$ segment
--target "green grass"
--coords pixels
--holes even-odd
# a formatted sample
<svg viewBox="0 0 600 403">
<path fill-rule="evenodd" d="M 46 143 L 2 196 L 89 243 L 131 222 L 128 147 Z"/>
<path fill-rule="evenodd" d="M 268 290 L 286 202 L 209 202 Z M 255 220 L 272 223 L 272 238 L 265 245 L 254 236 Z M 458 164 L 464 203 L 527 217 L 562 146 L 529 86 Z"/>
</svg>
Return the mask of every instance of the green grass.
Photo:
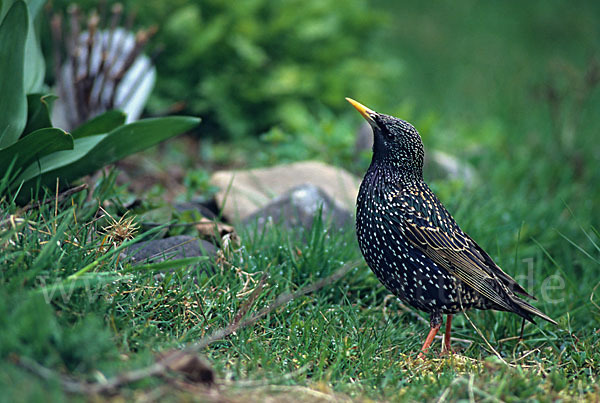
<svg viewBox="0 0 600 403">
<path fill-rule="evenodd" d="M 356 398 L 389 399 L 474 398 L 503 400 L 577 398 L 598 394 L 594 384 L 600 368 L 600 354 L 595 347 L 600 340 L 597 330 L 598 311 L 589 300 L 599 270 L 597 234 L 586 235 L 575 226 L 560 228 L 568 242 L 556 230 L 540 234 L 530 222 L 507 222 L 505 211 L 488 214 L 489 203 L 499 204 L 500 197 L 486 200 L 488 192 L 481 190 L 468 205 L 461 205 L 456 215 L 490 251 L 498 250 L 498 260 L 512 274 L 524 273 L 527 266 L 521 259 L 532 258 L 533 292 L 541 297 L 538 306 L 561 323 L 558 327 L 545 323 L 526 326 L 523 343 L 510 338 L 519 334 L 520 318 L 507 313 L 469 312 L 469 317 L 510 366 L 497 359 L 463 315 L 455 318 L 453 336 L 470 341 L 454 343 L 460 352 L 453 358 L 438 360 L 439 340 L 429 360 L 422 364 L 414 359 L 428 328 L 391 298 L 361 261 L 352 230 L 330 231 L 318 220 L 310 233 L 289 233 L 277 228 L 258 234 L 251 227 L 241 233 L 242 245 L 228 249 L 214 271 L 203 271 L 199 266 L 179 267 L 161 279 L 155 277 L 158 267 L 135 269 L 118 261 L 118 254 L 98 254 L 103 237 L 100 227 L 107 222 L 92 221 L 97 204 L 85 204 L 83 195 L 59 207 L 57 216 L 52 205 L 17 216 L 36 224 L 11 224 L 10 214 L 18 213 L 15 207 L 4 204 L 0 240 L 3 246 L 0 317 L 2 322 L 0 388 L 9 391 L 8 399 L 31 400 L 47 392 L 57 398 L 64 395 L 57 380 L 44 381 L 15 364 L 17 357 L 26 357 L 60 373 L 82 380 L 95 381 L 150 364 L 155 353 L 195 342 L 232 323 L 237 312 L 244 307 L 263 273 L 269 273 L 265 286 L 249 309 L 251 314 L 270 304 L 281 293 L 295 291 L 328 275 L 347 262 L 358 262 L 347 276 L 320 291 L 294 300 L 251 325 L 201 351 L 215 368 L 223 395 L 233 397 L 251 393 L 258 399 L 267 395 L 310 397 L 303 386 L 315 392 Z M 118 392 L 127 398 L 160 388 L 161 381 L 154 379 L 130 385 Z M 549 294 L 540 294 L 543 279 L 556 273 L 564 279 L 564 289 L 547 290 Z M 77 271 L 94 263 L 98 265 L 77 280 L 69 280 Z M 540 237 L 539 244 L 524 235 L 528 231 Z M 510 208 L 518 213 L 525 203 Z M 487 220 L 468 220 L 485 214 Z M 502 238 L 492 228 L 502 228 Z M 189 392 L 177 391 L 181 398 Z"/>
<path fill-rule="evenodd" d="M 599 49 L 595 2 L 578 2 L 578 7 L 552 1 L 525 6 L 520 2 L 426 6 L 421 2 L 405 2 L 401 7 L 385 2 L 392 24 L 377 44 L 383 57 L 399 58 L 405 64 L 404 80 L 388 90 L 389 103 L 375 106 L 358 94 L 348 94 L 375 109 L 404 117 L 417 125 L 428 149 L 443 149 L 474 165 L 480 179 L 472 186 L 440 180 L 429 183 L 461 225 L 509 274 L 517 277 L 539 300 L 533 303 L 560 323 L 557 327 L 548 323 L 526 324 L 524 341 L 517 342 L 521 320 L 508 313 L 470 311 L 467 315 L 482 333 L 483 339 L 463 315 L 456 316 L 452 326 L 458 352 L 453 358 L 438 358 L 439 339 L 426 363 L 413 359 L 429 328 L 388 294 L 361 260 L 352 228 L 331 232 L 319 221 L 308 235 L 275 228 L 265 233 L 238 227 L 242 244 L 227 249 L 212 271 L 204 270 L 206 261 L 189 267 L 175 263 L 173 273 L 157 278 L 158 265 L 135 270 L 122 262 L 117 252 L 100 253 L 106 219 L 94 220 L 100 203 L 117 217 L 132 195 L 114 186 L 114 177 L 101 178 L 89 201 L 85 192 L 60 204 L 55 212 L 54 203 L 24 212 L 6 200 L 0 202 L 0 385 L 5 401 L 72 398 L 59 383 L 59 375 L 94 382 L 154 363 L 156 353 L 191 344 L 230 324 L 248 301 L 264 272 L 268 274 L 266 285 L 249 307 L 250 315 L 271 304 L 279 294 L 295 291 L 326 277 L 347 262 L 357 262 L 351 272 L 334 284 L 297 299 L 200 351 L 216 370 L 220 395 L 235 399 L 271 397 L 309 401 L 330 397 L 383 400 L 553 400 L 598 399 L 600 298 L 600 228 L 599 111 L 600 92 L 592 79 Z M 217 164 L 263 165 L 303 158 L 320 158 L 362 173 L 368 161 L 352 162 L 352 125 L 361 119 L 350 108 L 347 117 L 323 113 L 301 133 L 270 132 L 261 139 L 234 144 L 203 144 L 201 161 Z M 127 386 L 117 392 L 125 398 L 191 399 L 196 392 L 153 377 Z M 24 357 L 52 370 L 53 375 L 46 381 L 17 363 Z M 208 188 L 202 171 L 185 179 L 201 188 Z M 182 151 L 168 157 L 179 163 Z M 85 267 L 90 269 L 76 278 L 70 277 Z M 500 360 L 489 348 L 487 342 L 502 355 Z M 50 301 L 45 298 L 52 289 L 56 290 Z"/>
</svg>

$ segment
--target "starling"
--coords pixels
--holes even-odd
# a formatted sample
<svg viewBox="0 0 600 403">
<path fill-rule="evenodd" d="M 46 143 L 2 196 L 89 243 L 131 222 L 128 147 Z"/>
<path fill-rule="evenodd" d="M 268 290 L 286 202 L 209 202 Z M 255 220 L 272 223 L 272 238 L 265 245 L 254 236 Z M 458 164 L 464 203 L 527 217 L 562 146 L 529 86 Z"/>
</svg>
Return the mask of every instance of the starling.
<svg viewBox="0 0 600 403">
<path fill-rule="evenodd" d="M 450 352 L 450 335 L 452 315 L 474 308 L 484 310 L 491 309 L 516 313 L 526 320 L 534 322 L 533 317 L 538 316 L 556 325 L 556 322 L 539 310 L 522 299 L 517 294 L 535 299 L 497 265 L 491 258 L 470 236 L 463 232 L 443 205 L 423 180 L 423 165 L 424 149 L 419 133 L 410 123 L 394 117 L 378 113 L 351 99 L 346 98 L 370 124 L 374 135 L 372 160 L 361 184 L 357 200 L 356 230 L 360 249 L 368 265 L 387 289 L 408 305 L 430 314 L 430 331 L 421 350 L 420 357 L 427 351 L 442 323 L 442 315 L 447 315 L 443 352 Z"/>
</svg>

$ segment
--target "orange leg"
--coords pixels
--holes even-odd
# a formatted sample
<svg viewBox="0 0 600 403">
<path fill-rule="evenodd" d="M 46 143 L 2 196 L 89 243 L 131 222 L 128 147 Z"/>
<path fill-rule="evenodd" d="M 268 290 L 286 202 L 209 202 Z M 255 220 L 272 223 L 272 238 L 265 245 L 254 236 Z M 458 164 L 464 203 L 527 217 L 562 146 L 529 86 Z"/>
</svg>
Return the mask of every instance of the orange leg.
<svg viewBox="0 0 600 403">
<path fill-rule="evenodd" d="M 442 354 L 445 354 L 452 353 L 451 344 L 451 329 L 452 315 L 447 315 L 446 325 L 444 337 L 443 341 Z"/>
<path fill-rule="evenodd" d="M 418 357 L 423 358 L 425 353 L 427 352 L 433 341 L 435 337 L 435 336 L 440 328 L 441 324 L 437 324 L 437 325 L 431 327 L 430 331 L 421 350 Z"/>
</svg>

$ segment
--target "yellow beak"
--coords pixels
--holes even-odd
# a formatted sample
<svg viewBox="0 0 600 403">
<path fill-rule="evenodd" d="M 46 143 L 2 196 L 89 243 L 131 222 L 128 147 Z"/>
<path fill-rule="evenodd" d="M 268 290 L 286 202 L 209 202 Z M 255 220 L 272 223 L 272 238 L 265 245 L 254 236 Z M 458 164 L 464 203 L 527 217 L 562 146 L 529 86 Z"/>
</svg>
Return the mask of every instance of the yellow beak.
<svg viewBox="0 0 600 403">
<path fill-rule="evenodd" d="M 377 113 L 358 102 L 350 98 L 346 97 L 345 99 L 353 106 L 357 109 L 360 114 L 370 123 L 375 123 L 374 118 L 371 116 Z"/>
</svg>

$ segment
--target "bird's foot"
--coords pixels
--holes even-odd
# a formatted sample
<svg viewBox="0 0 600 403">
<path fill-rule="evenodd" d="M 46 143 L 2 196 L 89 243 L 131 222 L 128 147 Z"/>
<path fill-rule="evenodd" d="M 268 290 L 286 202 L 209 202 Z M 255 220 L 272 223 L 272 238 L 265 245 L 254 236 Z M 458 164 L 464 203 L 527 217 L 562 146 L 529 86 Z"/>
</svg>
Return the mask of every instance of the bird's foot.
<svg viewBox="0 0 600 403">
<path fill-rule="evenodd" d="M 425 360 L 426 356 L 425 358 L 425 354 L 422 350 L 421 353 L 420 351 L 417 357 L 417 361 L 424 360 Z"/>
<path fill-rule="evenodd" d="M 418 356 L 418 359 L 423 359 L 425 354 L 429 349 L 440 327 L 440 323 L 432 326 L 428 335 L 422 347 L 421 351 Z"/>
<path fill-rule="evenodd" d="M 441 355 L 444 356 L 449 355 L 447 356 L 454 354 L 454 352 L 451 347 L 447 347 L 444 345 L 441 352 Z"/>
</svg>

